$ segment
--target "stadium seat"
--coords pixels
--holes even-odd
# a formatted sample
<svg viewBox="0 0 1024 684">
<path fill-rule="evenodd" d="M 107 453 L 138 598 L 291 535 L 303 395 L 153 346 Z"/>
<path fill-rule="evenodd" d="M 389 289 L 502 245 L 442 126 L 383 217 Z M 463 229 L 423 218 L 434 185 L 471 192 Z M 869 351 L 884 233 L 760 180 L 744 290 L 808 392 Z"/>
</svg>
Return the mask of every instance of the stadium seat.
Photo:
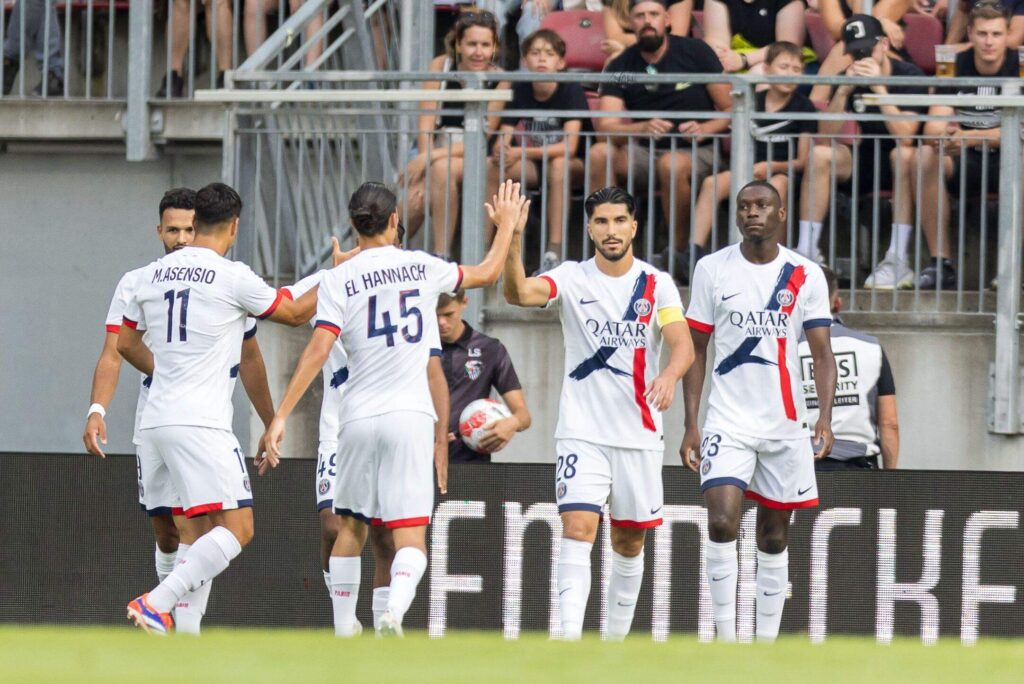
<svg viewBox="0 0 1024 684">
<path fill-rule="evenodd" d="M 555 31 L 566 42 L 566 69 L 571 70 L 600 72 L 604 67 L 606 56 L 601 47 L 601 42 L 604 38 L 603 21 L 602 13 L 582 10 L 567 10 L 550 13 L 542 22 L 541 27 Z"/>
<path fill-rule="evenodd" d="M 694 10 L 692 13 L 692 19 L 690 31 L 691 37 L 698 39 L 703 39 L 704 35 L 702 26 L 703 18 L 703 11 Z"/>
<path fill-rule="evenodd" d="M 939 20 L 929 15 L 910 13 L 903 16 L 905 39 L 905 47 L 913 63 L 920 67 L 927 74 L 935 74 L 935 46 L 943 42 L 943 25 Z"/>
<path fill-rule="evenodd" d="M 821 16 L 816 12 L 805 12 L 805 18 L 807 31 L 811 42 L 812 47 L 818 57 L 819 61 L 823 61 L 837 41 L 832 36 L 829 32 Z"/>
</svg>

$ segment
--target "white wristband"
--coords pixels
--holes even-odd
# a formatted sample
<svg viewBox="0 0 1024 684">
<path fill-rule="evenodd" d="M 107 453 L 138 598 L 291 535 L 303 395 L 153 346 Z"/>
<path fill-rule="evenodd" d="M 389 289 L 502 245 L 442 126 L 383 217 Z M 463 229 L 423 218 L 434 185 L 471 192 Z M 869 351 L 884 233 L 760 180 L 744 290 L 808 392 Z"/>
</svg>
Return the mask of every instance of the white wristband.
<svg viewBox="0 0 1024 684">
<path fill-rule="evenodd" d="M 102 419 L 104 418 L 106 413 L 105 408 L 101 404 L 97 403 L 93 403 L 89 408 L 87 415 L 87 418 L 93 414 L 98 413 Z"/>
</svg>

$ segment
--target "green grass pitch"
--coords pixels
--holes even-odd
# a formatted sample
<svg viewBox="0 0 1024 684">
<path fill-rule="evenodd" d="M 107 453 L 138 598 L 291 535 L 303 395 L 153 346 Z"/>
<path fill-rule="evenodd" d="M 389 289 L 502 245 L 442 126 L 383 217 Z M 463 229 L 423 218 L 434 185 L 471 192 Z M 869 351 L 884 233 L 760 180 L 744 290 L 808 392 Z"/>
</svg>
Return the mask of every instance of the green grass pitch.
<svg viewBox="0 0 1024 684">
<path fill-rule="evenodd" d="M 527 634 L 517 641 L 504 641 L 498 633 L 453 632 L 441 640 L 431 640 L 419 632 L 400 640 L 381 641 L 368 635 L 352 640 L 338 640 L 327 630 L 208 629 L 201 640 L 178 635 L 167 638 L 151 637 L 128 628 L 0 627 L 0 678 L 9 683 L 213 682 L 342 683 L 540 683 L 727 682 L 835 683 L 880 684 L 887 682 L 955 682 L 961 684 L 1024 683 L 1024 641 L 984 640 L 968 648 L 951 639 L 929 647 L 909 638 L 883 647 L 869 638 L 833 638 L 823 645 L 811 645 L 805 637 L 785 637 L 773 646 L 700 644 L 691 636 L 677 636 L 664 643 L 654 643 L 644 635 L 635 635 L 622 644 L 605 643 L 589 633 L 580 643 L 551 642 L 542 634 Z"/>
</svg>

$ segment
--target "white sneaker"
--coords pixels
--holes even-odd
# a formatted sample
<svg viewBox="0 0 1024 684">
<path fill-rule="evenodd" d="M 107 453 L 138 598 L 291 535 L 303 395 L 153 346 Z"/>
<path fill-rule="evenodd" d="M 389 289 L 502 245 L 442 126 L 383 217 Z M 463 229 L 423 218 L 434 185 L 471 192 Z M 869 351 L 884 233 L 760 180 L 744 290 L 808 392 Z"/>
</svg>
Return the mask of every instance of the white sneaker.
<svg viewBox="0 0 1024 684">
<path fill-rule="evenodd" d="M 536 276 L 552 270 L 560 264 L 559 256 L 555 252 L 547 251 L 543 256 L 539 267 L 533 275 Z"/>
<path fill-rule="evenodd" d="M 887 251 L 884 259 L 879 263 L 872 274 L 867 277 L 864 284 L 865 289 L 887 290 L 902 289 L 912 289 L 914 282 L 914 273 L 906 261 Z"/>
<path fill-rule="evenodd" d="M 403 638 L 404 634 L 402 628 L 401 621 L 393 615 L 391 611 L 388 610 L 381 616 L 379 634 L 383 637 L 394 637 Z"/>
<path fill-rule="evenodd" d="M 337 627 L 335 631 L 335 636 L 341 638 L 354 638 L 359 636 L 363 633 L 363 628 L 360 622 L 356 620 L 353 626 L 351 634 L 342 634 L 338 632 Z"/>
</svg>

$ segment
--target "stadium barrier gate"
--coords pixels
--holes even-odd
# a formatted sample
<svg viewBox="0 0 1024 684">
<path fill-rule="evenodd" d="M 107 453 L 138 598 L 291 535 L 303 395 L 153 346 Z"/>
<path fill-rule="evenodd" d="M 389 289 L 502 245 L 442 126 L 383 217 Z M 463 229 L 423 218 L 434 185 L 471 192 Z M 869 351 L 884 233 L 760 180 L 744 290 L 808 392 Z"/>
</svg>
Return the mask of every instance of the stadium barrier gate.
<svg viewBox="0 0 1024 684">
<path fill-rule="evenodd" d="M 818 473 L 821 507 L 794 512 L 789 543 L 791 588 L 782 623 L 784 633 L 805 633 L 816 643 L 838 634 L 874 635 L 880 643 L 907 636 L 930 644 L 942 636 L 973 644 L 979 637 L 1024 637 L 1021 604 L 1024 585 L 1024 539 L 1019 492 L 1024 490 L 1024 473 L 924 471 Z M 11 623 L 120 624 L 125 603 L 155 584 L 152 534 L 136 499 L 135 458 L 115 455 L 102 462 L 85 456 L 3 454 L 0 463 L 6 482 L 16 483 L 0 501 L 5 533 L 0 546 L 0 621 Z M 438 499 L 428 536 L 430 564 L 405 623 L 439 638 L 449 630 L 485 630 L 515 639 L 526 629 L 559 634 L 555 576 L 561 527 L 553 497 L 552 466 L 516 464 L 456 465 L 451 466 L 448 495 Z M 314 504 L 315 460 L 285 460 L 269 477 L 253 477 L 256 537 L 227 571 L 215 579 L 205 626 L 329 627 L 330 605 L 318 561 L 319 527 Z M 676 466 L 663 469 L 665 488 L 664 524 L 647 535 L 645 576 L 631 638 L 712 638 L 713 626 L 701 551 L 707 525 L 696 475 Z M 746 642 L 754 633 L 755 507 L 746 508 L 739 541 L 738 634 Z M 593 584 L 585 628 L 596 637 L 605 626 L 602 609 L 611 563 L 606 516 L 593 555 Z M 358 616 L 369 625 L 372 558 L 365 553 Z"/>
</svg>

